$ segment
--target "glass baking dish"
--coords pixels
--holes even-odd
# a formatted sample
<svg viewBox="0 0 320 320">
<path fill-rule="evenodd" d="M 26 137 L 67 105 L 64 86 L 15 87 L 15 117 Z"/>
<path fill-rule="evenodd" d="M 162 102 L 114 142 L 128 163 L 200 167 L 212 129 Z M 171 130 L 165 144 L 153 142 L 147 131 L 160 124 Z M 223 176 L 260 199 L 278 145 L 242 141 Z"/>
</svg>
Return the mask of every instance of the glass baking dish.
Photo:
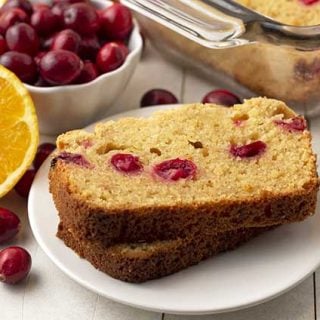
<svg viewBox="0 0 320 320">
<path fill-rule="evenodd" d="M 200 70 L 208 76 L 219 81 L 220 85 L 239 88 L 239 84 L 258 95 L 276 98 L 285 101 L 300 112 L 304 112 L 311 116 L 320 115 L 320 26 L 300 27 L 285 25 L 262 15 L 230 0 L 120 0 L 126 5 L 136 11 L 138 20 L 143 31 L 157 48 L 162 52 L 186 66 Z"/>
</svg>

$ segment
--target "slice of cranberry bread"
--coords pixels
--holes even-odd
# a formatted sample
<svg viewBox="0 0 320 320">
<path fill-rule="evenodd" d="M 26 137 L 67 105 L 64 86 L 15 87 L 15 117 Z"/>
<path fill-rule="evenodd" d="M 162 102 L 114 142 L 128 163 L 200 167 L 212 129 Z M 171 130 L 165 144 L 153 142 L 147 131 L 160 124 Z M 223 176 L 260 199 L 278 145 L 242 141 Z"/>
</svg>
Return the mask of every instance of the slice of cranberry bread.
<svg viewBox="0 0 320 320">
<path fill-rule="evenodd" d="M 141 282 L 162 277 L 176 272 L 195 264 L 220 252 L 234 249 L 267 230 L 267 228 L 254 228 L 242 229 L 209 235 L 198 235 L 184 239 L 157 241 L 150 243 L 136 243 L 120 244 L 106 247 L 98 241 L 82 239 L 71 229 L 60 223 L 57 235 L 68 246 L 83 258 L 89 261 L 93 266 L 102 271 L 117 279 L 129 282 Z"/>
<path fill-rule="evenodd" d="M 102 240 L 107 244 L 123 242 L 164 240 L 182 237 L 191 233 L 233 230 L 238 228 L 261 227 L 303 220 L 315 212 L 316 196 L 318 188 L 318 180 L 316 170 L 316 158 L 311 149 L 311 137 L 303 117 L 297 115 L 282 102 L 264 98 L 255 98 L 230 108 L 213 105 L 195 104 L 160 112 L 147 119 L 125 118 L 96 125 L 94 133 L 82 131 L 72 131 L 60 136 L 57 141 L 58 151 L 53 159 L 50 174 L 50 189 L 60 217 L 83 237 Z"/>
</svg>

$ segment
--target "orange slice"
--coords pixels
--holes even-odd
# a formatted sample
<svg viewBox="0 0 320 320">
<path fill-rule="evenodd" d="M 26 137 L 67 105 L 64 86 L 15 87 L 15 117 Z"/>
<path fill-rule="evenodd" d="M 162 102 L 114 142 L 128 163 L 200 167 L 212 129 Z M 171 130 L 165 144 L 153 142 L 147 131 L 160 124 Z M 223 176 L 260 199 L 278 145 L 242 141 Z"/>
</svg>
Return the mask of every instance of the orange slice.
<svg viewBox="0 0 320 320">
<path fill-rule="evenodd" d="M 23 84 L 12 72 L 1 66 L 0 67 L 0 198 L 11 190 L 31 164 L 34 158 L 38 146 L 39 136 L 38 124 L 34 104 L 28 92 Z"/>
</svg>

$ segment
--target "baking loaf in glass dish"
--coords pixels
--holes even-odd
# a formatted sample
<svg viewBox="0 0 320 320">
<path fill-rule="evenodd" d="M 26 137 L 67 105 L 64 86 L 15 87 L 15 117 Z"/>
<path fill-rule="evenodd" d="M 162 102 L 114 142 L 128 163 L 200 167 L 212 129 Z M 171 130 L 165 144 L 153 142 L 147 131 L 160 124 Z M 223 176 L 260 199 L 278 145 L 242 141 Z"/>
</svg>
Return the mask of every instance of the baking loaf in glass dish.
<svg viewBox="0 0 320 320">
<path fill-rule="evenodd" d="M 212 79 L 219 81 L 220 85 L 233 86 L 237 90 L 242 90 L 236 87 L 238 83 L 261 96 L 279 99 L 285 101 L 300 112 L 308 112 L 310 116 L 320 114 L 320 93 L 318 89 L 320 85 L 320 48 L 311 51 L 296 49 L 292 47 L 281 45 L 281 41 L 275 44 L 267 43 L 259 40 L 250 44 L 231 48 L 213 49 L 205 47 L 192 41 L 162 25 L 137 13 L 137 18 L 144 32 L 161 53 L 165 54 L 186 66 L 198 69 Z M 267 1 L 263 0 L 236 0 L 241 4 L 282 23 L 301 27 L 320 24 L 320 1 L 311 1 L 295 0 L 288 1 L 282 0 Z M 195 4 L 209 15 L 213 9 L 201 1 L 194 1 Z"/>
</svg>

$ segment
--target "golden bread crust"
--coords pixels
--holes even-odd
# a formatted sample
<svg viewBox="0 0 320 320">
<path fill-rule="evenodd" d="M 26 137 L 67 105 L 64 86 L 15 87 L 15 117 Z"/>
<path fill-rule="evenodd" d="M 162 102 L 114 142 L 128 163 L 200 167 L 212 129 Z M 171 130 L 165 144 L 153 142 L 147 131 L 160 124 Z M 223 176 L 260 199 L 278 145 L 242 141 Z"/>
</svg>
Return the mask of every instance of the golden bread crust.
<svg viewBox="0 0 320 320">
<path fill-rule="evenodd" d="M 269 228 L 259 228 L 243 229 L 222 233 L 207 235 L 198 235 L 184 239 L 173 240 L 148 244 L 123 244 L 106 247 L 97 241 L 93 241 L 81 239 L 73 230 L 60 223 L 57 235 L 65 244 L 76 252 L 81 257 L 86 259 L 96 268 L 116 279 L 128 282 L 140 283 L 148 280 L 155 279 L 166 276 L 196 264 L 220 252 L 234 249 L 251 239 L 267 230 Z"/>
</svg>

